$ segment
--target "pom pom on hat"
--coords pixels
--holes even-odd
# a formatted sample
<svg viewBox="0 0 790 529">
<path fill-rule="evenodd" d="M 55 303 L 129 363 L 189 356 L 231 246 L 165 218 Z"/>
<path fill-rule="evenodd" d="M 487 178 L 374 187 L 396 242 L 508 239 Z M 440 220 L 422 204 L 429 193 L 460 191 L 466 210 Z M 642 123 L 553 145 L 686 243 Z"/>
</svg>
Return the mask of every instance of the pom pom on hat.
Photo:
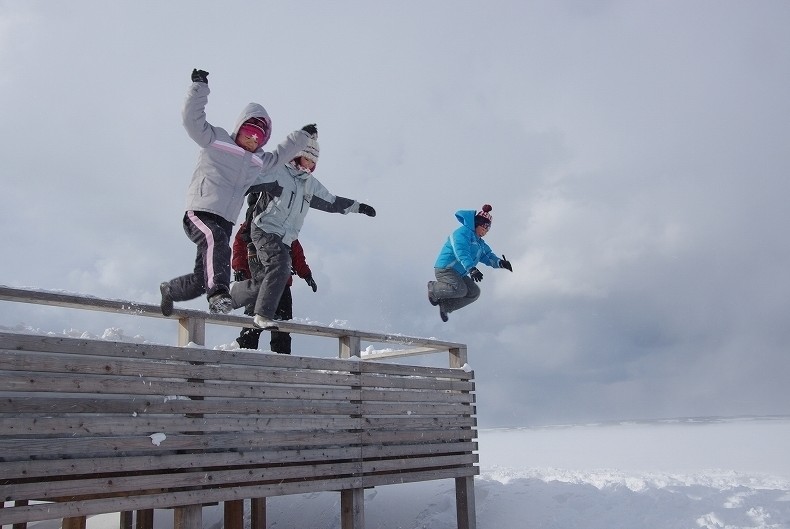
<svg viewBox="0 0 790 529">
<path fill-rule="evenodd" d="M 482 206 L 481 211 L 478 211 L 475 216 L 475 227 L 483 224 L 492 224 L 492 216 L 490 213 L 492 210 L 492 205 L 486 204 Z"/>
</svg>

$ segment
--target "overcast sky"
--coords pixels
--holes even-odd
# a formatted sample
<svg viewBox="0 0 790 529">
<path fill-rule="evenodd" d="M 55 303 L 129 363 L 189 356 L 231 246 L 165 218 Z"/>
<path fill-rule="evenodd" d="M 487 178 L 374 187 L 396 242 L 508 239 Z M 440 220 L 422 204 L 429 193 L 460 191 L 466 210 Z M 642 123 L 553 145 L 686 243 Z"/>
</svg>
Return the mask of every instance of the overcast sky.
<svg viewBox="0 0 790 529">
<path fill-rule="evenodd" d="M 295 317 L 325 323 L 342 320 L 351 328 L 437 338 L 466 343 L 477 379 L 479 423 L 491 426 L 687 416 L 790 413 L 790 236 L 790 3 L 783 1 L 392 1 L 212 2 L 0 0 L 0 159 L 3 189 L 0 195 L 0 284 L 58 290 L 158 304 L 158 283 L 191 270 L 196 250 L 181 228 L 186 191 L 199 151 L 181 125 L 181 110 L 193 67 L 210 71 L 209 122 L 229 129 L 246 103 L 261 102 L 273 118 L 273 146 L 304 123 L 318 123 L 321 157 L 315 175 L 334 193 L 373 204 L 379 216 L 308 214 L 300 238 L 319 287 L 315 295 L 298 279 L 293 290 Z M 491 203 L 494 222 L 486 241 L 513 263 L 514 273 L 483 267 L 482 298 L 443 323 L 425 296 L 437 252 L 456 225 L 455 210 L 475 209 Z M 90 312 L 96 326 L 2 301 L 0 327 L 25 323 L 49 332 L 80 324 L 99 335 L 107 316 Z M 161 338 L 126 317 L 125 334 Z M 206 308 L 203 298 L 181 306 Z M 167 327 L 166 340 L 175 340 L 175 328 Z"/>
</svg>

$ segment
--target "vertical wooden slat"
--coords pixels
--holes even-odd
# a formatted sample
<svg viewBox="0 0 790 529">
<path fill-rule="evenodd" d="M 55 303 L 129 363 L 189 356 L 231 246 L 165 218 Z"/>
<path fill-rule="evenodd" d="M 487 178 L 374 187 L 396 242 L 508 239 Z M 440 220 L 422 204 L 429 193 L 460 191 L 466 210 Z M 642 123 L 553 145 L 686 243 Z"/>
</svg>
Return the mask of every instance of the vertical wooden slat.
<svg viewBox="0 0 790 529">
<path fill-rule="evenodd" d="M 119 529 L 133 529 L 133 511 L 124 511 L 120 513 L 119 525 Z"/>
<path fill-rule="evenodd" d="M 364 514 L 364 488 L 356 488 L 341 491 L 341 529 L 365 529 Z"/>
<path fill-rule="evenodd" d="M 86 529 L 86 516 L 80 516 L 78 517 L 64 518 L 62 522 L 62 529 Z"/>
<path fill-rule="evenodd" d="M 202 505 L 191 505 L 187 506 L 177 507 L 174 510 L 174 529 L 202 529 Z"/>
<path fill-rule="evenodd" d="M 224 529 L 244 529 L 244 515 L 243 517 L 244 505 L 243 500 L 233 500 L 224 502 Z"/>
<path fill-rule="evenodd" d="M 251 498 L 251 529 L 266 529 L 266 497 L 261 498 Z"/>
<path fill-rule="evenodd" d="M 17 500 L 14 502 L 14 506 L 26 506 L 29 504 L 28 500 Z M 13 529 L 27 529 L 27 523 L 16 523 L 18 524 L 13 524 Z M 0 506 L 1 508 L 4 504 L 4 501 Z"/>
<path fill-rule="evenodd" d="M 154 517 L 154 513 L 153 509 L 146 509 L 142 510 L 138 510 L 136 513 L 136 529 L 153 529 Z"/>
</svg>

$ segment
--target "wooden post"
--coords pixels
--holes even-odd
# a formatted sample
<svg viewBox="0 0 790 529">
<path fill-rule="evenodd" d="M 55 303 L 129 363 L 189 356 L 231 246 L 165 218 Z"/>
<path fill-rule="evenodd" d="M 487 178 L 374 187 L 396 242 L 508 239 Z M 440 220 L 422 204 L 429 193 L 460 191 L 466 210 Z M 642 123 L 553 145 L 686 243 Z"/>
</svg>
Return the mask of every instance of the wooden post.
<svg viewBox="0 0 790 529">
<path fill-rule="evenodd" d="M 476 529 L 476 514 L 474 488 L 474 476 L 463 477 L 455 478 L 456 496 L 457 525 L 458 529 Z"/>
<path fill-rule="evenodd" d="M 205 329 L 206 323 L 205 319 L 188 317 L 186 318 L 180 318 L 179 321 L 178 346 L 186 346 L 191 342 L 200 345 L 205 345 Z"/>
<path fill-rule="evenodd" d="M 347 359 L 353 356 L 360 358 L 361 356 L 361 341 L 359 337 L 353 336 L 342 336 L 339 340 L 339 357 L 342 358 Z"/>
<path fill-rule="evenodd" d="M 187 506 L 176 507 L 174 510 L 174 529 L 202 529 L 202 505 L 191 505 Z"/>
<path fill-rule="evenodd" d="M 454 368 L 459 368 L 466 364 L 468 359 L 467 356 L 467 351 L 466 347 L 450 348 L 449 351 L 449 367 Z"/>
<path fill-rule="evenodd" d="M 261 498 L 251 498 L 251 529 L 266 529 L 266 497 Z"/>
<path fill-rule="evenodd" d="M 356 488 L 341 491 L 341 529 L 365 529 L 364 514 L 364 488 Z"/>
<path fill-rule="evenodd" d="M 244 529 L 244 500 L 224 501 L 224 529 Z"/>
</svg>

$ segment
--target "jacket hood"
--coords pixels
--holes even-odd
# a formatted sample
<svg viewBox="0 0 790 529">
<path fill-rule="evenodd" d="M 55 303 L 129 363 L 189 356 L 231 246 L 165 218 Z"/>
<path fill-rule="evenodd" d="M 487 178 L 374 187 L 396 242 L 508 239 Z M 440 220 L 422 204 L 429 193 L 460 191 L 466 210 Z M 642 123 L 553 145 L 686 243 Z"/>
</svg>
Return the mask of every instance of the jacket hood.
<svg viewBox="0 0 790 529">
<path fill-rule="evenodd" d="M 241 125 L 249 119 L 255 117 L 265 120 L 269 125 L 269 136 L 271 136 L 272 123 L 269 115 L 262 105 L 253 102 L 248 104 L 241 113 L 234 126 L 233 131 L 233 135 L 234 139 Z"/>
<path fill-rule="evenodd" d="M 455 216 L 460 223 L 474 232 L 475 230 L 475 225 L 474 218 L 476 214 L 476 210 L 460 210 L 455 213 Z"/>
</svg>

